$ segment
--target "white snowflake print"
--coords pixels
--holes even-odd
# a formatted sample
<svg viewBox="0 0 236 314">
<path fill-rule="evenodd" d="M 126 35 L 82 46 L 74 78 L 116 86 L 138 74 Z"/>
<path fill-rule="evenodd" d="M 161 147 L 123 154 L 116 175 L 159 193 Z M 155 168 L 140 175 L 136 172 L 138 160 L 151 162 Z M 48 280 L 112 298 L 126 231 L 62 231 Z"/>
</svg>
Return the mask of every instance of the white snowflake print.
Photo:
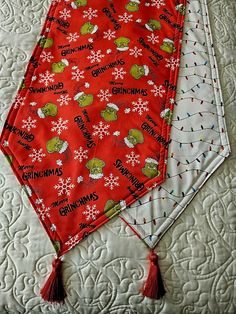
<svg viewBox="0 0 236 314">
<path fill-rule="evenodd" d="M 126 161 L 127 164 L 131 164 L 133 167 L 137 164 L 140 164 L 139 157 L 141 156 L 137 154 L 137 156 L 133 150 L 131 153 L 126 155 L 127 160 Z"/>
<path fill-rule="evenodd" d="M 112 190 L 114 189 L 114 187 L 119 186 L 119 178 L 118 176 L 114 176 L 111 172 L 109 176 L 110 177 L 104 177 L 104 179 L 106 182 L 104 184 L 105 187 L 109 187 L 111 191 Z"/>
<path fill-rule="evenodd" d="M 120 131 L 116 131 L 114 132 L 113 133 L 114 136 L 119 136 L 120 135 Z"/>
<path fill-rule="evenodd" d="M 74 188 L 75 186 L 75 185 L 71 183 L 71 178 L 69 177 L 65 179 L 61 178 L 59 178 L 58 184 L 53 187 L 57 190 L 58 190 L 58 196 L 65 195 L 69 196 L 71 192 L 70 190 Z"/>
<path fill-rule="evenodd" d="M 179 61 L 181 61 L 177 58 L 176 60 L 174 57 L 169 58 L 171 59 L 165 59 L 167 63 L 165 66 L 168 68 L 170 68 L 171 71 L 174 71 L 178 66 L 179 68 Z"/>
<path fill-rule="evenodd" d="M 80 70 L 76 67 L 76 69 L 74 66 L 74 72 L 72 72 L 72 80 L 74 80 L 78 82 L 79 80 L 84 78 L 84 71 Z"/>
<path fill-rule="evenodd" d="M 137 101 L 133 101 L 132 103 L 134 107 L 133 107 L 132 111 L 134 112 L 138 112 L 138 113 L 140 116 L 145 112 L 149 111 L 148 105 L 148 101 L 144 101 L 140 98 L 139 97 Z"/>
<path fill-rule="evenodd" d="M 65 21 L 72 16 L 70 14 L 71 11 L 66 9 L 65 7 L 63 10 L 59 11 L 60 14 L 60 18 L 64 19 Z"/>
<path fill-rule="evenodd" d="M 110 134 L 108 130 L 110 126 L 111 125 L 105 125 L 101 120 L 98 125 L 93 125 L 94 132 L 92 133 L 94 136 L 98 136 L 99 139 L 103 139 L 104 135 L 105 136 L 111 135 Z"/>
<path fill-rule="evenodd" d="M 132 16 L 133 18 L 133 15 L 129 15 L 125 12 L 123 15 L 119 15 L 119 21 L 121 21 L 125 23 L 127 23 L 133 21 Z"/>
<path fill-rule="evenodd" d="M 69 33 L 67 37 L 67 40 L 70 42 L 68 43 L 75 42 L 76 42 L 79 37 L 78 33 L 76 32 L 74 33 Z"/>
<path fill-rule="evenodd" d="M 67 105 L 70 103 L 68 102 L 72 100 L 71 99 L 68 94 L 64 95 L 60 95 L 59 99 L 57 99 L 57 102 L 61 103 L 60 104 L 60 106 Z"/>
<path fill-rule="evenodd" d="M 176 101 L 172 98 L 170 98 L 169 101 L 170 104 L 174 104 L 175 102 Z"/>
<path fill-rule="evenodd" d="M 59 135 L 63 132 L 61 131 L 68 129 L 67 122 L 68 124 L 68 120 L 64 120 L 60 117 L 57 121 L 51 121 L 51 124 L 54 126 L 50 129 L 52 130 L 50 131 L 57 132 L 58 136 Z"/>
<path fill-rule="evenodd" d="M 165 6 L 165 1 L 163 0 L 151 0 L 152 4 L 151 2 L 151 6 L 153 6 L 157 8 L 158 9 L 162 8 L 161 7 L 161 6 Z"/>
<path fill-rule="evenodd" d="M 58 159 L 57 161 L 56 159 L 56 163 L 58 166 L 62 166 L 63 164 L 62 160 Z"/>
<path fill-rule="evenodd" d="M 40 218 L 44 221 L 46 217 L 50 217 L 50 212 L 49 214 L 50 208 L 51 207 L 47 207 L 43 204 L 41 206 L 43 207 L 39 208 L 36 208 L 37 213 Z"/>
<path fill-rule="evenodd" d="M 38 149 L 33 149 L 33 151 L 30 155 L 29 153 L 29 157 L 33 158 L 32 159 L 32 162 L 39 161 L 37 162 L 42 162 L 43 157 L 47 156 L 45 155 L 47 154 L 43 153 L 43 149 L 41 147 L 40 149 L 36 150 Z"/>
<path fill-rule="evenodd" d="M 86 219 L 87 221 L 92 220 L 96 220 L 98 214 L 100 213 L 99 210 L 96 209 L 96 205 L 87 205 L 85 210 L 81 213 L 84 215 L 86 215 Z"/>
<path fill-rule="evenodd" d="M 25 97 L 21 97 L 20 95 L 17 95 L 14 101 L 14 109 L 16 109 L 20 106 L 24 106 Z"/>
<path fill-rule="evenodd" d="M 128 72 L 125 71 L 123 67 L 119 68 L 121 69 L 115 68 L 114 69 L 113 73 L 112 71 L 112 75 L 116 76 L 115 77 L 115 80 L 120 79 L 124 79 L 124 75 Z"/>
<path fill-rule="evenodd" d="M 91 6 L 87 11 L 85 10 L 82 12 L 84 13 L 83 18 L 85 18 L 89 20 L 91 20 L 99 15 L 97 15 L 97 11 L 96 9 L 92 9 Z"/>
<path fill-rule="evenodd" d="M 142 56 L 142 49 L 135 46 L 133 49 L 130 49 L 130 55 L 132 55 L 136 58 L 139 58 L 137 57 Z"/>
<path fill-rule="evenodd" d="M 53 83 L 54 82 L 54 78 L 55 74 L 54 73 L 50 73 L 48 70 L 44 73 L 40 73 L 39 75 L 41 79 L 40 78 L 39 82 L 42 83 L 47 87 L 49 84 L 49 83 Z"/>
<path fill-rule="evenodd" d="M 101 62 L 102 58 L 104 58 L 105 54 L 104 56 L 101 52 L 101 50 L 97 50 L 99 51 L 91 51 L 90 57 L 89 55 L 87 58 L 88 59 L 89 59 L 91 63 L 97 62 Z"/>
<path fill-rule="evenodd" d="M 83 159 L 88 159 L 88 150 L 84 150 L 82 146 L 80 146 L 78 150 L 74 150 L 74 158 L 75 160 L 79 160 L 80 163 L 81 161 L 82 163 Z"/>
<path fill-rule="evenodd" d="M 83 176 L 79 176 L 77 179 L 77 183 L 79 184 L 79 183 L 83 182 Z"/>
<path fill-rule="evenodd" d="M 104 90 L 101 89 L 99 92 L 99 94 L 97 95 L 100 99 L 100 101 L 105 101 L 103 100 L 108 101 L 109 101 L 109 98 L 113 95 L 111 94 L 110 93 L 108 89 Z"/>
<path fill-rule="evenodd" d="M 153 45 L 154 44 L 159 42 L 159 36 L 158 35 L 154 35 L 154 33 L 150 33 L 152 34 L 147 36 L 149 43 L 150 41 Z"/>
<path fill-rule="evenodd" d="M 69 237 L 69 240 L 66 242 L 65 243 L 69 248 L 67 249 L 69 249 L 73 248 L 77 243 L 78 245 L 79 240 L 80 242 L 78 234 L 73 237 Z"/>
<path fill-rule="evenodd" d="M 156 97 L 158 96 L 163 97 L 163 94 L 166 92 L 162 85 L 159 86 L 153 85 L 153 89 L 150 91 L 155 94 L 153 95 Z"/>
<path fill-rule="evenodd" d="M 112 29 L 108 29 L 108 30 L 103 32 L 104 36 L 102 37 L 105 39 L 111 40 L 116 37 L 115 34 L 117 32 L 110 30 Z"/>
<path fill-rule="evenodd" d="M 31 131 L 29 130 L 36 128 L 36 124 L 37 120 L 36 119 L 32 119 L 30 116 L 25 120 L 24 118 L 22 121 L 23 125 L 22 123 L 22 128 L 26 128 L 28 132 L 29 131 Z"/>
<path fill-rule="evenodd" d="M 41 53 L 40 57 L 43 63 L 44 62 L 51 62 L 51 60 L 55 57 L 53 56 L 52 56 L 51 52 L 42 51 L 42 55 Z"/>
<path fill-rule="evenodd" d="M 128 107 L 124 109 L 124 113 L 126 114 L 130 113 L 131 109 Z"/>
</svg>

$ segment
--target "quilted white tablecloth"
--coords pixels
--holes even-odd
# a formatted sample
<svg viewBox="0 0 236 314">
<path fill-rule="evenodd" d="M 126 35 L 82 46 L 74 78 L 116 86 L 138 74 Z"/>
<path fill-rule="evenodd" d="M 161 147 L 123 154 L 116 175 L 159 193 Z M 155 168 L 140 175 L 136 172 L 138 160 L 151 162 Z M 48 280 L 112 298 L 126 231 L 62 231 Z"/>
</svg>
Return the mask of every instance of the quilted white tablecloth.
<svg viewBox="0 0 236 314">
<path fill-rule="evenodd" d="M 230 314 L 236 313 L 236 139 L 236 59 L 235 55 L 236 45 L 236 2 L 229 0 L 212 0 L 208 2 L 224 100 L 227 124 L 232 153 L 209 180 L 188 207 L 162 239 L 157 247 L 160 257 L 160 266 L 168 292 L 162 300 L 154 301 L 143 297 L 139 292 L 148 271 L 147 248 L 120 219 L 116 218 L 94 233 L 66 255 L 64 262 L 64 275 L 69 296 L 64 305 L 49 305 L 42 301 L 39 295 L 39 290 L 50 271 L 54 250 L 36 215 L 30 205 L 26 195 L 19 185 L 4 157 L 0 153 L 0 314 L 27 313 L 132 314 L 172 314 L 183 313 Z M 1 128 L 23 75 L 45 17 L 49 4 L 49 0 L 0 0 L 0 124 Z"/>
</svg>

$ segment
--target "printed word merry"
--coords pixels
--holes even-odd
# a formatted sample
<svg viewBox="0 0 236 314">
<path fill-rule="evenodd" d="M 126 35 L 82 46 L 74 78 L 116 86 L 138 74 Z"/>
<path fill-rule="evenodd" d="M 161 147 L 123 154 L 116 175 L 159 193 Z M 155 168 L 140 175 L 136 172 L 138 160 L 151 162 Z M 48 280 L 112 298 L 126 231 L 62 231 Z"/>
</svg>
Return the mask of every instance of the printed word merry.
<svg viewBox="0 0 236 314">
<path fill-rule="evenodd" d="M 63 173 L 62 168 L 55 168 L 53 169 L 47 169 L 40 171 L 25 172 L 22 176 L 23 180 L 34 179 L 36 179 L 42 177 L 48 177 L 53 175 L 56 176 L 61 176 Z"/>
<path fill-rule="evenodd" d="M 85 44 L 74 48 L 66 49 L 62 50 L 61 53 L 62 56 L 66 56 L 70 54 L 74 54 L 73 53 L 87 49 L 92 50 L 93 48 L 93 44 Z"/>
<path fill-rule="evenodd" d="M 117 60 L 108 64 L 97 69 L 92 71 L 92 73 L 93 77 L 97 77 L 100 74 L 104 73 L 105 71 L 118 65 L 124 65 L 125 63 L 126 62 L 122 59 L 118 59 L 120 60 Z"/>
<path fill-rule="evenodd" d="M 74 122 L 78 123 L 77 124 L 77 125 L 82 132 L 82 133 L 85 138 L 87 142 L 86 144 L 88 148 L 91 148 L 97 145 L 95 143 L 93 140 L 91 135 L 88 131 L 86 126 L 81 116 L 77 116 L 74 118 Z"/>
<path fill-rule="evenodd" d="M 122 161 L 119 159 L 117 159 L 113 165 L 120 171 L 123 176 L 127 177 L 130 182 L 136 187 L 138 191 L 142 191 L 144 188 L 144 184 L 139 181 L 129 170 L 122 165 Z"/>
<path fill-rule="evenodd" d="M 114 25 L 114 29 L 117 30 L 121 28 L 121 26 L 118 22 L 112 15 L 111 10 L 110 12 L 109 8 L 105 8 L 101 11 L 103 11 L 104 14 L 105 12 L 105 14 L 110 20 Z"/>
<path fill-rule="evenodd" d="M 76 202 L 71 203 L 64 207 L 61 207 L 59 210 L 60 215 L 63 216 L 67 216 L 67 214 L 73 211 L 77 208 L 81 206 L 86 204 L 87 202 L 91 201 L 95 201 L 100 197 L 95 193 L 97 192 L 94 192 L 90 194 L 82 197 L 75 201 Z"/>
<path fill-rule="evenodd" d="M 140 94 L 144 96 L 148 96 L 147 89 L 131 88 L 114 87 L 112 89 L 112 93 L 116 95 L 119 94 L 129 94 L 133 95 Z"/>
<path fill-rule="evenodd" d="M 9 130 L 9 132 L 16 134 L 16 135 L 21 137 L 23 139 L 27 140 L 28 142 L 32 142 L 34 139 L 34 135 L 32 134 L 30 134 L 24 131 L 19 129 L 16 127 L 11 125 L 6 122 L 4 126 L 5 129 Z"/>
<path fill-rule="evenodd" d="M 43 93 L 54 90 L 62 89 L 64 88 L 64 84 L 61 82 L 57 83 L 59 84 L 50 85 L 52 86 L 38 88 L 30 87 L 29 89 L 30 93 Z"/>
<path fill-rule="evenodd" d="M 156 141 L 162 143 L 165 148 L 167 148 L 169 143 L 165 140 L 165 138 L 156 132 L 151 125 L 150 125 L 146 122 L 144 122 L 141 126 L 143 130 L 144 130 L 150 134 Z"/>
</svg>

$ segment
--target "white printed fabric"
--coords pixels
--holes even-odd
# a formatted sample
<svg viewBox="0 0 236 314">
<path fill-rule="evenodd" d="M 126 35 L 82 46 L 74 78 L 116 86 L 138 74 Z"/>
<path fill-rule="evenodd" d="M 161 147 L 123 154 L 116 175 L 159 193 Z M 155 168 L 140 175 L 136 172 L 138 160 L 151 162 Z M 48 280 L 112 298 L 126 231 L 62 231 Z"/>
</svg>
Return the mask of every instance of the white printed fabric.
<svg viewBox="0 0 236 314">
<path fill-rule="evenodd" d="M 211 35 L 207 7 L 204 1 L 191 0 L 187 5 L 186 9 L 185 24 L 176 97 L 173 117 L 167 169 L 166 181 L 158 187 L 154 185 L 152 190 L 124 212 L 120 216 L 150 248 L 154 248 L 167 229 L 171 226 L 208 179 L 230 153 L 230 149 L 224 115 L 224 109 L 214 49 Z"/>
</svg>

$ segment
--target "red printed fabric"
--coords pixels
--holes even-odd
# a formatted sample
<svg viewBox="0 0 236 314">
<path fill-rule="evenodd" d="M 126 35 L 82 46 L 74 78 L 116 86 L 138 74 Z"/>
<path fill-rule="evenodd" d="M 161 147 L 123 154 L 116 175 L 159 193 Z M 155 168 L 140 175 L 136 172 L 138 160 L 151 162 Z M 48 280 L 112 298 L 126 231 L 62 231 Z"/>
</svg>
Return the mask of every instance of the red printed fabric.
<svg viewBox="0 0 236 314">
<path fill-rule="evenodd" d="M 147 192 L 149 188 L 162 183 L 165 179 L 169 136 L 176 89 L 185 6 L 184 1 L 162 0 L 109 0 L 53 0 L 39 40 L 30 61 L 24 78 L 4 126 L 1 138 L 1 147 L 19 180 L 26 191 L 59 256 L 65 253 L 90 233 L 95 230 Z"/>
</svg>

